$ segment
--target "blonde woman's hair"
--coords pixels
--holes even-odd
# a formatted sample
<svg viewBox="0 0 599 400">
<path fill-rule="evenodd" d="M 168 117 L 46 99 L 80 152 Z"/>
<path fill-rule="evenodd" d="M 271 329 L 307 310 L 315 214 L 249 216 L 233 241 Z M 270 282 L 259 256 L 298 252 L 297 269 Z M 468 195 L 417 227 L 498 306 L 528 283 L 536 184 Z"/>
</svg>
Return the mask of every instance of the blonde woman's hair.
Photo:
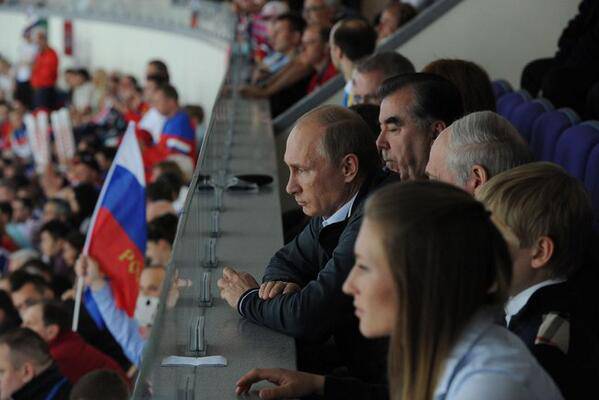
<svg viewBox="0 0 599 400">
<path fill-rule="evenodd" d="M 438 182 L 419 181 L 390 185 L 374 193 L 365 206 L 365 218 L 378 229 L 398 293 L 399 310 L 391 337 L 389 355 L 389 380 L 392 399 L 428 400 L 432 398 L 447 358 L 466 325 L 477 311 L 486 305 L 499 306 L 505 301 L 511 278 L 511 262 L 506 243 L 490 219 L 483 205 L 458 188 Z"/>
</svg>

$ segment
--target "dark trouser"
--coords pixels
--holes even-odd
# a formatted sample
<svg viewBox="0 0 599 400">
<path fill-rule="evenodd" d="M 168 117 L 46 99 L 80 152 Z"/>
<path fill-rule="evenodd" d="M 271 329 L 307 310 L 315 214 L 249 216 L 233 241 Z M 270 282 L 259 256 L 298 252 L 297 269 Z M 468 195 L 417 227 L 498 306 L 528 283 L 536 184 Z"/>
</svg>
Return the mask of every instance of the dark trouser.
<svg viewBox="0 0 599 400">
<path fill-rule="evenodd" d="M 15 99 L 21 102 L 26 108 L 26 109 L 30 110 L 32 106 L 32 102 L 33 92 L 29 81 L 21 82 L 17 81 L 15 89 L 15 96 L 14 94 Z"/>
<path fill-rule="evenodd" d="M 42 88 L 35 88 L 33 92 L 33 104 L 35 110 L 41 108 L 49 110 L 54 110 L 56 102 L 56 93 L 54 87 L 46 87 Z"/>
<path fill-rule="evenodd" d="M 527 90 L 535 98 L 541 91 L 541 95 L 551 101 L 556 108 L 565 107 L 570 107 L 576 111 L 583 119 L 590 118 L 592 115 L 588 113 L 587 98 L 590 89 L 599 79 L 599 72 L 589 69 L 573 67 L 561 66 L 553 59 L 540 59 L 533 61 L 526 66 L 522 74 L 521 83 L 521 87 Z"/>
</svg>

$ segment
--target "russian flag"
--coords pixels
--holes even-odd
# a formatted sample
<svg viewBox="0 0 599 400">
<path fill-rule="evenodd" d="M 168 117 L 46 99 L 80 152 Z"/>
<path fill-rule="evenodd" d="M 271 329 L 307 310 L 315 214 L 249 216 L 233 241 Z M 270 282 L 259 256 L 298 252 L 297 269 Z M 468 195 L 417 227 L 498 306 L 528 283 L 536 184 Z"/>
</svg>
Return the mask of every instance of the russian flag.
<svg viewBox="0 0 599 400">
<path fill-rule="evenodd" d="M 101 269 L 110 281 L 117 306 L 127 312 L 128 316 L 133 316 L 139 289 L 139 278 L 143 267 L 147 236 L 145 202 L 145 187 L 144 168 L 140 149 L 135 133 L 135 123 L 130 123 L 108 173 L 95 208 L 83 251 L 98 261 Z"/>
</svg>

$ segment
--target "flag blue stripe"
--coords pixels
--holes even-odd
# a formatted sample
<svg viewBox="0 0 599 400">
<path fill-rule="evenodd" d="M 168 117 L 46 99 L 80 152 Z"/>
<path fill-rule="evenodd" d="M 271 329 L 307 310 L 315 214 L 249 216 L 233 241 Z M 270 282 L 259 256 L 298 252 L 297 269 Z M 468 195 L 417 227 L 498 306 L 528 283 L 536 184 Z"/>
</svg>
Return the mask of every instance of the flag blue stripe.
<svg viewBox="0 0 599 400">
<path fill-rule="evenodd" d="M 145 190 L 139 183 L 135 176 L 128 170 L 119 165 L 116 165 L 106 191 L 101 207 L 106 207 L 111 213 L 134 243 L 139 247 L 140 251 L 145 254 L 147 233 L 146 229 Z"/>
</svg>

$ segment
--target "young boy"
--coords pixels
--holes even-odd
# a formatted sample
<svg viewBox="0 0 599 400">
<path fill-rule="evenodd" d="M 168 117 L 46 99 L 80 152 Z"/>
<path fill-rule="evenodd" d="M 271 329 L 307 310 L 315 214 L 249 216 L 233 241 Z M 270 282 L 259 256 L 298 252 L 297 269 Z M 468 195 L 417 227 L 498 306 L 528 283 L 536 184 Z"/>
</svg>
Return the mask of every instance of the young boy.
<svg viewBox="0 0 599 400">
<path fill-rule="evenodd" d="M 592 213 L 589 199 L 581 183 L 559 166 L 551 163 L 531 163 L 506 171 L 494 177 L 478 191 L 477 198 L 483 202 L 492 213 L 492 218 L 504 236 L 509 247 L 513 262 L 513 273 L 510 298 L 505 306 L 505 325 L 524 341 L 542 366 L 548 371 L 560 388 L 565 398 L 585 398 L 599 377 L 599 342 L 592 328 L 592 315 L 581 298 L 582 293 L 570 280 L 583 266 L 592 235 Z"/>
</svg>

